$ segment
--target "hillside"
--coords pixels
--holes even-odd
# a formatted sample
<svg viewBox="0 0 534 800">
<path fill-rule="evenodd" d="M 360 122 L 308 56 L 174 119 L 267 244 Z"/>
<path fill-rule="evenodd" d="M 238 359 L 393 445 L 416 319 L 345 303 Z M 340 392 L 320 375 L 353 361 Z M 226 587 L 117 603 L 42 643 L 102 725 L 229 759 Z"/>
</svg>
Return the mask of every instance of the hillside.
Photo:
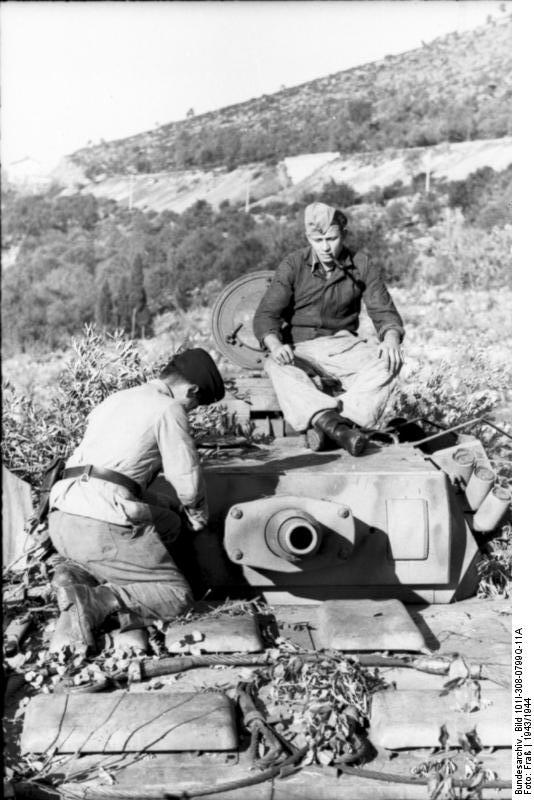
<svg viewBox="0 0 534 800">
<path fill-rule="evenodd" d="M 349 185 L 357 194 L 363 195 L 376 187 L 384 188 L 398 181 L 408 187 L 415 176 L 428 170 L 432 179 L 463 180 L 480 168 L 489 167 L 496 171 L 504 170 L 512 161 L 511 136 L 500 139 L 471 141 L 453 144 L 445 143 L 431 147 L 381 151 L 346 155 L 335 153 L 306 154 L 288 158 L 272 166 L 260 163 L 247 164 L 229 172 L 223 168 L 208 170 L 184 170 L 150 174 L 110 176 L 96 183 L 90 183 L 81 191 L 99 198 L 107 198 L 136 208 L 181 213 L 198 201 L 204 200 L 217 209 L 224 202 L 245 206 L 248 197 L 251 209 L 276 201 L 288 203 L 296 202 L 311 192 L 318 192 L 331 180 Z M 66 189 L 64 194 L 69 196 L 75 189 Z"/>
<path fill-rule="evenodd" d="M 508 17 L 462 34 L 451 33 L 410 52 L 393 56 L 242 103 L 166 125 L 128 138 L 81 149 L 69 157 L 89 178 L 135 173 L 157 173 L 195 167 L 206 168 L 221 166 L 231 169 L 246 163 L 268 161 L 273 164 L 287 157 L 308 153 L 329 152 L 370 152 L 392 147 L 401 148 L 501 137 L 510 134 L 511 91 L 511 23 Z"/>
<path fill-rule="evenodd" d="M 48 189 L 30 195 L 5 182 L 2 187 L 3 355 L 63 348 L 85 323 L 96 322 L 104 328 L 121 327 L 134 336 L 150 337 L 161 316 L 210 305 L 221 286 L 248 271 L 275 268 L 286 253 L 305 243 L 301 217 L 305 204 L 319 199 L 345 208 L 351 220 L 352 246 L 369 250 L 391 284 L 402 287 L 435 285 L 456 290 L 503 289 L 510 281 L 511 164 L 509 19 L 503 19 L 462 35 L 451 34 L 414 51 L 342 72 L 269 96 L 169 125 L 126 139 L 78 151 L 59 166 Z M 212 136 L 213 146 L 207 156 L 205 146 Z"/>
<path fill-rule="evenodd" d="M 487 166 L 475 170 L 476 159 L 490 143 L 464 143 L 481 148 L 471 154 L 470 173 L 464 180 L 439 181 L 432 170 L 431 191 L 425 191 L 425 179 L 416 163 L 412 180 L 407 186 L 395 180 L 392 170 L 384 171 L 389 184 L 361 195 L 345 181 L 320 181 L 320 192 L 313 192 L 314 181 L 324 166 L 308 175 L 294 163 L 289 167 L 308 189 L 296 203 L 267 198 L 247 212 L 240 204 L 214 203 L 188 196 L 185 212 L 172 211 L 164 195 L 160 199 L 162 210 L 131 208 L 113 198 L 77 193 L 66 196 L 53 187 L 44 195 L 25 196 L 3 189 L 2 262 L 3 355 L 60 347 L 87 322 L 96 321 L 109 327 L 117 325 L 131 331 L 134 327 L 134 307 L 140 336 L 148 335 L 150 317 L 210 304 L 221 286 L 248 271 L 276 268 L 285 254 L 305 243 L 301 215 L 304 204 L 318 198 L 345 207 L 350 218 L 351 246 L 369 249 L 391 283 L 413 287 L 419 281 L 463 289 L 508 286 L 510 275 L 511 167 L 501 168 L 509 157 L 509 143 L 504 139 L 494 151 L 497 170 Z M 458 161 L 453 150 L 450 166 L 451 173 Z M 141 324 L 141 311 L 149 317 Z"/>
</svg>

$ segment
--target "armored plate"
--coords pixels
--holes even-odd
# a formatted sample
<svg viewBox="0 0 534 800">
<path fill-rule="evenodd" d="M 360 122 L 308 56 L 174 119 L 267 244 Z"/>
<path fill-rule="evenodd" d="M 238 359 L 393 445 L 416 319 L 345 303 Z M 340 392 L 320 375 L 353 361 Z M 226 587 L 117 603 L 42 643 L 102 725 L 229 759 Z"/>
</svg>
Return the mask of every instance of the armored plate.
<svg viewBox="0 0 534 800">
<path fill-rule="evenodd" d="M 263 644 L 255 618 L 240 615 L 233 617 L 219 617 L 184 623 L 178 621 L 170 625 L 166 633 L 166 645 L 169 652 L 186 653 L 193 646 L 207 653 L 216 652 L 258 652 L 263 650 Z"/>
<path fill-rule="evenodd" d="M 388 690 L 375 694 L 372 699 L 370 738 L 374 745 L 390 749 L 396 749 L 438 746 L 441 728 L 445 725 L 449 735 L 448 746 L 457 747 L 461 736 L 475 729 L 485 747 L 510 747 L 512 743 L 511 725 L 507 724 L 511 716 L 511 699 L 508 690 L 487 688 L 487 682 L 482 682 L 480 700 L 476 696 L 476 690 L 467 683 L 450 692 L 436 691 L 402 691 Z"/>
<path fill-rule="evenodd" d="M 266 354 L 261 348 L 253 332 L 252 324 L 255 311 L 273 276 L 274 271 L 258 271 L 242 276 L 228 285 L 217 298 L 212 313 L 212 334 L 220 352 L 238 366 L 253 370 L 261 370 Z"/>
<path fill-rule="evenodd" d="M 325 649 L 334 649 L 343 651 L 382 650 L 420 651 L 425 645 L 424 638 L 400 600 L 362 600 L 327 600 L 321 607 L 318 614 L 318 629 L 315 635 L 317 645 Z"/>
<path fill-rule="evenodd" d="M 234 563 L 282 573 L 293 573 L 312 570 L 319 570 L 334 563 L 345 563 L 353 550 L 355 539 L 354 519 L 347 505 L 308 497 L 304 493 L 298 496 L 282 495 L 261 498 L 256 501 L 240 503 L 231 507 L 226 518 L 224 544 L 228 556 Z M 296 560 L 287 560 L 269 544 L 267 531 L 271 522 L 275 520 L 278 513 L 283 515 L 286 511 L 290 521 L 301 520 L 305 526 L 306 521 L 302 514 L 309 515 L 321 533 L 322 542 L 317 551 Z"/>
<path fill-rule="evenodd" d="M 43 752 L 53 745 L 58 753 L 81 752 L 137 752 L 142 750 L 151 752 L 209 750 L 233 750 L 238 745 L 233 706 L 228 697 L 222 693 L 198 694 L 191 693 L 171 694 L 150 692 L 139 694 L 119 691 L 99 695 L 73 694 L 37 695 L 31 699 L 26 711 L 21 742 L 21 752 Z"/>
</svg>

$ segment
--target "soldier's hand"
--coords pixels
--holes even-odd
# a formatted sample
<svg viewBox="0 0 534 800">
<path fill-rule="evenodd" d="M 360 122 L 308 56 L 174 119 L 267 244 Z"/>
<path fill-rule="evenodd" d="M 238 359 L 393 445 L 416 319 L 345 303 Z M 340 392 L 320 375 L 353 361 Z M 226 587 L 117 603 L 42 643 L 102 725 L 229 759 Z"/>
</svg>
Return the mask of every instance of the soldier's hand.
<svg viewBox="0 0 534 800">
<path fill-rule="evenodd" d="M 277 363 L 282 365 L 287 364 L 292 364 L 294 361 L 294 354 L 292 349 L 290 345 L 280 343 L 271 350 L 271 356 Z"/>
<path fill-rule="evenodd" d="M 397 333 L 393 331 L 389 335 L 386 333 L 383 341 L 379 344 L 379 357 L 384 359 L 388 372 L 393 375 L 398 374 L 404 362 L 404 354 L 400 344 L 399 338 Z"/>
</svg>

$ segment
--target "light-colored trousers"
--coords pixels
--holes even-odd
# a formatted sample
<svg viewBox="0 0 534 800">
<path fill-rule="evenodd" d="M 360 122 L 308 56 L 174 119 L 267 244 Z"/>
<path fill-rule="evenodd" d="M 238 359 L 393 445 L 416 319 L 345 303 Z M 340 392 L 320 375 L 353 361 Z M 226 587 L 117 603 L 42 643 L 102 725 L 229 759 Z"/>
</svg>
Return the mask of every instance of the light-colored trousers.
<svg viewBox="0 0 534 800">
<path fill-rule="evenodd" d="M 181 525 L 180 517 L 168 509 L 151 506 L 153 523 L 136 526 L 121 526 L 103 521 L 54 510 L 49 514 L 49 531 L 51 540 L 59 554 L 78 569 L 79 575 L 84 572 L 113 589 L 125 608 L 137 615 L 145 624 L 154 619 L 173 620 L 189 606 L 192 600 L 189 584 L 174 562 L 169 551 L 174 549 Z"/>
<path fill-rule="evenodd" d="M 310 426 L 310 422 L 317 413 L 329 409 L 338 409 L 342 415 L 363 427 L 376 427 L 383 413 L 395 382 L 395 376 L 388 371 L 384 359 L 378 357 L 378 346 L 376 340 L 361 338 L 347 331 L 340 331 L 330 336 L 317 338 L 298 343 L 293 347 L 297 363 L 292 365 L 279 365 L 270 357 L 266 360 L 265 369 L 270 378 L 281 409 L 287 422 L 297 431 L 304 431 Z M 339 380 L 344 392 L 335 398 L 321 391 L 303 369 L 299 367 L 300 362 L 305 369 L 307 365 L 321 375 Z"/>
</svg>

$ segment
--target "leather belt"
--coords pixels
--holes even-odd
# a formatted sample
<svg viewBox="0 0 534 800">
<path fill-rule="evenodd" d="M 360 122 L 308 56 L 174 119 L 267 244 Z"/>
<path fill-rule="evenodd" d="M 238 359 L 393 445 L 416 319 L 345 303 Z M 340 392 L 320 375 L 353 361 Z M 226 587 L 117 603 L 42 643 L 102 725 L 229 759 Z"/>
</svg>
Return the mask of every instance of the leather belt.
<svg viewBox="0 0 534 800">
<path fill-rule="evenodd" d="M 62 479 L 76 478 L 80 477 L 82 482 L 86 482 L 91 478 L 95 478 L 122 486 L 130 491 L 135 497 L 140 498 L 142 494 L 141 486 L 137 482 L 118 472 L 104 468 L 97 467 L 92 465 L 85 465 L 83 466 L 67 468 L 63 471 Z"/>
</svg>

